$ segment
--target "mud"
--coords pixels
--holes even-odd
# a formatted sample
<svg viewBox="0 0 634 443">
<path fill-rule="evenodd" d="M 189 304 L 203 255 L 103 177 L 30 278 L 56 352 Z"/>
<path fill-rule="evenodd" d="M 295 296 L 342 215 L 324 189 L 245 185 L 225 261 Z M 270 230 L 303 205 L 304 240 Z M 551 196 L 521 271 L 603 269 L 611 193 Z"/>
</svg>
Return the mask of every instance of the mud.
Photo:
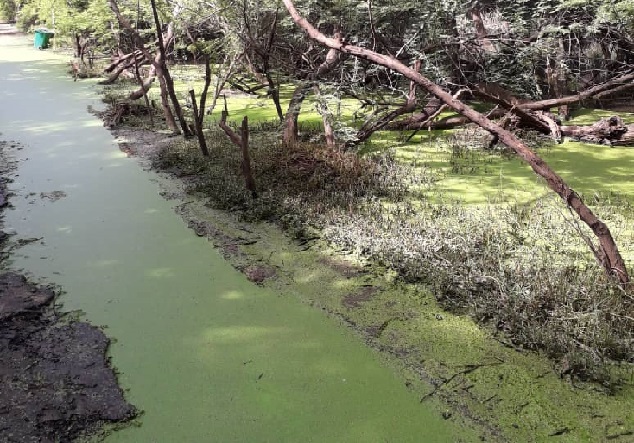
<svg viewBox="0 0 634 443">
<path fill-rule="evenodd" d="M 117 378 L 106 357 L 109 341 L 101 330 L 84 322 L 74 320 L 71 315 L 60 313 L 55 307 L 56 291 L 30 283 L 24 276 L 13 272 L 0 272 L 0 433 L 2 442 L 67 442 L 97 433 L 107 424 L 122 423 L 138 415 L 136 409 L 126 402 L 117 382 Z M 0 211 L 10 205 L 7 184 L 11 182 L 10 174 L 15 166 L 4 153 L 7 147 L 18 147 L 10 143 L 0 141 Z M 10 235 L 0 230 L 0 242 L 2 246 L 2 263 L 7 255 L 7 250 L 16 247 Z M 51 199 L 61 197 L 53 194 L 42 197 Z"/>
</svg>

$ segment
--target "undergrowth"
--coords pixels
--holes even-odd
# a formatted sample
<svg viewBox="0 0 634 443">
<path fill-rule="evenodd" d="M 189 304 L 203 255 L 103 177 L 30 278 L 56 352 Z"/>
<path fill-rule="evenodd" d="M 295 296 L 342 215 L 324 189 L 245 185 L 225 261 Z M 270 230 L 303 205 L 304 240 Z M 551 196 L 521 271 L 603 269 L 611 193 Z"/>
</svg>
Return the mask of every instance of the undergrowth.
<svg viewBox="0 0 634 443">
<path fill-rule="evenodd" d="M 154 162 L 157 168 L 171 171 L 187 179 L 190 192 L 206 197 L 212 207 L 234 211 L 247 220 L 274 220 L 297 238 L 319 235 L 341 248 L 357 252 L 397 271 L 403 280 L 428 284 L 446 309 L 470 315 L 479 322 L 496 328 L 501 340 L 513 347 L 543 352 L 556 362 L 562 374 L 601 381 L 608 385 L 619 384 L 615 363 L 634 364 L 634 298 L 605 276 L 590 254 L 583 240 L 588 234 L 557 198 L 549 197 L 526 204 L 487 205 L 438 204 L 424 197 L 434 190 L 434 177 L 430 171 L 413 169 L 398 163 L 388 154 L 367 158 L 307 143 L 288 148 L 281 148 L 275 135 L 255 127 L 251 139 L 251 155 L 260 198 L 253 200 L 245 189 L 240 173 L 240 152 L 221 133 L 214 130 L 207 137 L 211 154 L 209 159 L 202 158 L 194 142 L 181 140 L 161 152 Z M 612 231 L 624 230 L 627 221 L 615 207 L 607 204 L 596 211 L 609 215 Z"/>
</svg>

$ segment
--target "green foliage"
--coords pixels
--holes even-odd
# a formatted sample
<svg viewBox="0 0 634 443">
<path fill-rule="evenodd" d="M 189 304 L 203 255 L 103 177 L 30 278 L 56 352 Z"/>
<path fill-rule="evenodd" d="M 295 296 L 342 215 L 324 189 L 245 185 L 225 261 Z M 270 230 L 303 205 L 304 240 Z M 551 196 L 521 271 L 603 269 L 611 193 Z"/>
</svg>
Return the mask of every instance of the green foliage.
<svg viewBox="0 0 634 443">
<path fill-rule="evenodd" d="M 16 15 L 19 9 L 20 3 L 16 0 L 0 0 L 0 20 L 15 21 Z"/>
</svg>

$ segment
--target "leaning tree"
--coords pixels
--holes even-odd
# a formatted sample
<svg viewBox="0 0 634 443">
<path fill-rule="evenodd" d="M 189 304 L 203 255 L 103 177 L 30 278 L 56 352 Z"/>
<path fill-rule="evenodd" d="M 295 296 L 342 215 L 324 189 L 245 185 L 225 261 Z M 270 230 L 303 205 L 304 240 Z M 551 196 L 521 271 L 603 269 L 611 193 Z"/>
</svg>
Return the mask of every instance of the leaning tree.
<svg viewBox="0 0 634 443">
<path fill-rule="evenodd" d="M 624 285 L 629 282 L 629 276 L 623 259 L 607 225 L 597 217 L 578 194 L 542 159 L 512 132 L 506 129 L 487 116 L 477 111 L 453 95 L 449 91 L 405 64 L 395 56 L 380 53 L 366 47 L 355 45 L 342 38 L 327 37 L 300 14 L 291 0 L 282 0 L 294 22 L 313 40 L 324 46 L 389 69 L 400 74 L 432 94 L 453 110 L 494 135 L 498 140 L 516 152 L 520 158 L 527 162 L 537 175 L 543 178 L 549 187 L 561 197 L 564 201 L 592 231 L 598 240 L 599 248 L 594 249 L 595 256 L 608 274 L 614 276 Z"/>
</svg>

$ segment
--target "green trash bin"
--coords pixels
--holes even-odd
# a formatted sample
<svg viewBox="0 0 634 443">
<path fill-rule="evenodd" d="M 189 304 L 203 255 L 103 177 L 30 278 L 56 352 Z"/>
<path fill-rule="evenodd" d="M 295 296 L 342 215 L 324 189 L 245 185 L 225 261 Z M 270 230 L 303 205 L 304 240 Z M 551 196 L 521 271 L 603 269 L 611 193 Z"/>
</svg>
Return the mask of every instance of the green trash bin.
<svg viewBox="0 0 634 443">
<path fill-rule="evenodd" d="M 34 47 L 38 49 L 44 49 L 48 48 L 50 39 L 53 35 L 53 33 L 45 29 L 37 29 L 34 33 Z"/>
</svg>

